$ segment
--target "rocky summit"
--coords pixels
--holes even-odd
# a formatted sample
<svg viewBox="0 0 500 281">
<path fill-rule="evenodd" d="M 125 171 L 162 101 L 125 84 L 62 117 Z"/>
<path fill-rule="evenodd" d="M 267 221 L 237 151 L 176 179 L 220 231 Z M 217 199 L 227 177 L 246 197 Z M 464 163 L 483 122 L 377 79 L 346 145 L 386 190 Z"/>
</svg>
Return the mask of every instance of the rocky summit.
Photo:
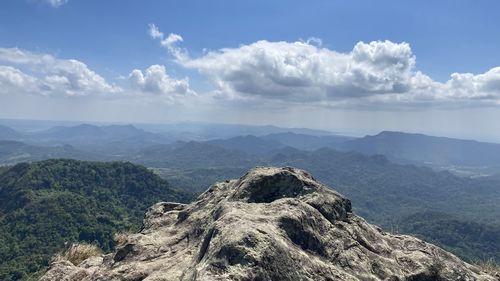
<svg viewBox="0 0 500 281">
<path fill-rule="evenodd" d="M 114 252 L 97 257 L 91 257 L 76 265 L 68 261 L 55 261 L 41 280 L 135 280 L 154 281 L 165 280 L 337 280 L 406 280 L 410 281 L 445 280 L 500 280 L 485 273 L 438 247 L 410 236 L 389 234 L 352 213 L 350 201 L 330 188 L 318 182 L 307 171 L 291 168 L 261 168 L 253 169 L 239 179 L 214 184 L 195 201 L 188 205 L 166 202 L 157 203 L 147 210 L 141 231 L 127 236 Z"/>
</svg>

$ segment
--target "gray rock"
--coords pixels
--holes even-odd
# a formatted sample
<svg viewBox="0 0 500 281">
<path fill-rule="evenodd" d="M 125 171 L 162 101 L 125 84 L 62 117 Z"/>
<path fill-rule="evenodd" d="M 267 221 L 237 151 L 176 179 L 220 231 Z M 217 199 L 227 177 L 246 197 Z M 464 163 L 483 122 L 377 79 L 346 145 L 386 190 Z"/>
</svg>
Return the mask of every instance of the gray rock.
<svg viewBox="0 0 500 281">
<path fill-rule="evenodd" d="M 42 280 L 142 280 L 146 281 L 173 280 L 354 280 L 406 280 L 410 281 L 441 280 L 499 280 L 462 261 L 458 258 L 436 246 L 410 236 L 388 234 L 352 213 L 350 201 L 338 193 L 316 181 L 311 175 L 304 171 L 287 167 L 283 168 L 255 168 L 239 179 L 214 184 L 194 202 L 188 205 L 169 203 L 157 203 L 147 211 L 142 230 L 129 236 L 125 245 L 120 246 L 115 253 L 105 256 L 101 263 L 87 268 L 61 262 L 53 264 Z"/>
</svg>

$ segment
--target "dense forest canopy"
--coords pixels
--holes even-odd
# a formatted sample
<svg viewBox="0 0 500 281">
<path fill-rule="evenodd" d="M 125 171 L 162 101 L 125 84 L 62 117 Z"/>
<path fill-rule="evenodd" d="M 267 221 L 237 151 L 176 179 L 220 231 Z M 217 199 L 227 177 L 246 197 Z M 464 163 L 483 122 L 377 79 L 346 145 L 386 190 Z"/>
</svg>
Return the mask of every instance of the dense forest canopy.
<svg viewBox="0 0 500 281">
<path fill-rule="evenodd" d="M 51 257 L 67 245 L 78 240 L 96 244 L 106 251 L 114 246 L 113 238 L 114 232 L 136 230 L 140 227 L 144 212 L 149 206 L 159 201 L 187 202 L 190 198 L 187 194 L 172 188 L 167 182 L 143 167 L 127 163 L 104 163 L 69 160 L 48 160 L 30 164 L 24 163 L 0 170 L 0 280 L 20 280 L 46 267 Z"/>
</svg>

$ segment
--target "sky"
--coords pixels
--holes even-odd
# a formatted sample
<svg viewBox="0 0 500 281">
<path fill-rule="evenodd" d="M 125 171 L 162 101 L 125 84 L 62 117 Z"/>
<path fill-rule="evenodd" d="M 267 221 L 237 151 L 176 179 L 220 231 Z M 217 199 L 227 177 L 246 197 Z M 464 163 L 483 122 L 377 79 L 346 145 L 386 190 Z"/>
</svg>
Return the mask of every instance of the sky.
<svg viewBox="0 0 500 281">
<path fill-rule="evenodd" d="M 2 0 L 0 4 L 0 118 L 97 121 L 130 123 L 195 121 L 250 124 L 269 124 L 281 126 L 319 128 L 354 134 L 375 133 L 384 129 L 500 141 L 500 16 L 500 1 L 463 1 L 232 1 Z"/>
</svg>

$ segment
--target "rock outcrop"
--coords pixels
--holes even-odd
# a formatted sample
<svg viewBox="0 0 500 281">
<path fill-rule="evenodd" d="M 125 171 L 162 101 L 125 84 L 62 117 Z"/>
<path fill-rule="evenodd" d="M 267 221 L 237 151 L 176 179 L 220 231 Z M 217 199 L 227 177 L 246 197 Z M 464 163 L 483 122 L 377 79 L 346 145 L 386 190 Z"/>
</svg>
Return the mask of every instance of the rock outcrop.
<svg viewBox="0 0 500 281">
<path fill-rule="evenodd" d="M 239 179 L 214 184 L 194 202 L 187 205 L 165 202 L 156 204 L 147 210 L 142 231 L 131 235 L 112 253 L 86 261 L 77 266 L 64 262 L 56 262 L 40 280 L 128 280 L 132 281 L 187 280 L 392 280 L 424 281 L 429 280 L 499 280 L 462 261 L 455 256 L 435 246 L 410 236 L 389 234 L 352 213 L 350 201 L 338 193 L 316 181 L 311 175 L 301 169 L 287 168 L 255 168 Z"/>
</svg>

